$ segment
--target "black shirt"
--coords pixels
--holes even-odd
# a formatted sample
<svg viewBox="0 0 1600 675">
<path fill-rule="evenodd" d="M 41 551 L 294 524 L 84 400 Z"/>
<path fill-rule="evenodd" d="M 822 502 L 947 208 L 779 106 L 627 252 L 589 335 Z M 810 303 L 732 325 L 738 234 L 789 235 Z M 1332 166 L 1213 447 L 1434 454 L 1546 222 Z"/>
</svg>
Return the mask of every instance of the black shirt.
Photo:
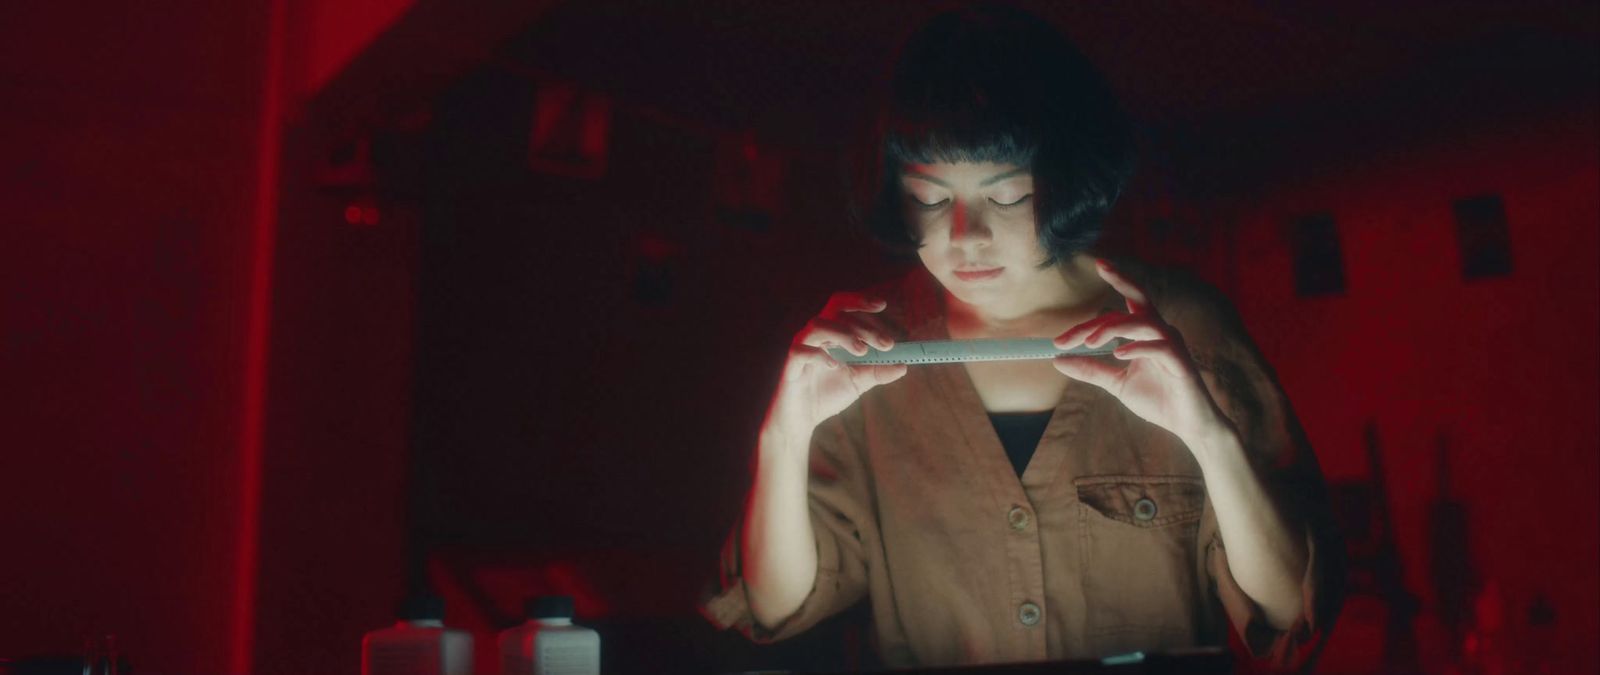
<svg viewBox="0 0 1600 675">
<path fill-rule="evenodd" d="M 1036 450 L 1043 433 L 1054 411 L 1047 410 L 1039 412 L 1011 413 L 990 413 L 989 417 L 1017 475 L 1021 476 Z"/>
</svg>

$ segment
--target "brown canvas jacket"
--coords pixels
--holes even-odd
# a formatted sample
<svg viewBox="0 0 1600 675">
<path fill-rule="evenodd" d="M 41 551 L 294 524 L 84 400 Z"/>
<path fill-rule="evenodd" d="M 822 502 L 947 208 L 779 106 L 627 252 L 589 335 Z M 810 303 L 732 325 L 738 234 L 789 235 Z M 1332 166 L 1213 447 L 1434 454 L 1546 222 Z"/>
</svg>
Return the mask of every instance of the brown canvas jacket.
<svg viewBox="0 0 1600 675">
<path fill-rule="evenodd" d="M 1102 657 L 1118 653 L 1226 645 L 1230 623 L 1253 655 L 1280 667 L 1303 661 L 1334 613 L 1342 559 L 1318 465 L 1269 366 L 1261 359 L 1227 301 L 1206 286 L 1129 262 L 1118 265 L 1145 288 L 1160 315 L 1179 331 L 1219 406 L 1228 414 L 1289 518 L 1305 532 L 1311 554 L 1303 585 L 1304 614 L 1290 630 L 1275 631 L 1233 579 L 1198 463 L 1175 436 L 1134 416 L 1120 402 L 1094 386 L 1075 381 L 1067 388 L 1019 481 L 961 364 L 914 366 L 902 380 L 873 390 L 814 432 L 809 496 L 819 567 L 813 590 L 798 611 L 777 627 L 760 626 L 751 617 L 741 577 L 736 526 L 723 554 L 721 588 L 701 605 L 709 620 L 762 641 L 784 640 L 861 600 L 869 599 L 878 652 L 890 666 L 969 664 Z M 897 340 L 947 339 L 938 284 L 921 269 L 880 292 Z"/>
</svg>

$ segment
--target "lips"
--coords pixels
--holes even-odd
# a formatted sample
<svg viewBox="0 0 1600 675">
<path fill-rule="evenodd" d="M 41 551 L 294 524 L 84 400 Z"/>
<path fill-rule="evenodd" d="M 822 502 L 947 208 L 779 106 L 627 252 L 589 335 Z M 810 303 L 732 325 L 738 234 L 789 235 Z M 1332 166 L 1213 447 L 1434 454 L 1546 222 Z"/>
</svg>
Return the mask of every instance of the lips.
<svg viewBox="0 0 1600 675">
<path fill-rule="evenodd" d="M 1000 275 L 1004 268 L 1002 267 L 995 267 L 991 268 L 979 268 L 960 270 L 955 270 L 954 275 L 959 279 L 966 281 L 977 281 L 995 278 Z"/>
</svg>

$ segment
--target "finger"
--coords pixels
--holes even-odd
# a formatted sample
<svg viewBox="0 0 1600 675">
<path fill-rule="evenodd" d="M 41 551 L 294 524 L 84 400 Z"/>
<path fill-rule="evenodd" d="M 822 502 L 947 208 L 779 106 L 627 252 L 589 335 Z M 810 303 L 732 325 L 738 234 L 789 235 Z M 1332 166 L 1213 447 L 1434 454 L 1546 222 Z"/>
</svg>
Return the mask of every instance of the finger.
<svg viewBox="0 0 1600 675">
<path fill-rule="evenodd" d="M 887 307 L 887 302 L 881 299 L 876 299 L 864 296 L 860 304 L 843 308 L 843 311 L 851 312 L 874 313 L 878 313 L 884 311 Z"/>
<path fill-rule="evenodd" d="M 1161 340 L 1165 337 L 1160 328 L 1152 322 L 1147 314 L 1119 314 L 1113 315 L 1114 319 L 1102 323 L 1099 327 L 1083 338 L 1083 344 L 1088 347 L 1099 347 L 1116 338 L 1123 338 L 1136 341 Z"/>
<path fill-rule="evenodd" d="M 1059 349 L 1070 349 L 1082 344 L 1083 339 L 1107 323 L 1128 315 L 1120 313 L 1111 313 L 1098 316 L 1080 323 L 1055 338 L 1053 342 L 1054 346 Z"/>
<path fill-rule="evenodd" d="M 784 371 L 784 380 L 792 382 L 803 378 L 814 371 L 822 369 L 836 369 L 841 366 L 838 362 L 819 348 L 800 344 L 791 345 L 788 361 Z"/>
<path fill-rule="evenodd" d="M 895 342 L 888 327 L 879 317 L 869 313 L 847 313 L 834 317 L 818 317 L 825 321 L 829 321 L 840 326 L 869 344 L 881 350 L 887 350 L 893 347 Z"/>
<path fill-rule="evenodd" d="M 1113 352 L 1114 357 L 1121 360 L 1131 360 L 1142 359 L 1154 362 L 1171 375 L 1180 376 L 1187 372 L 1184 364 L 1175 352 L 1171 342 L 1157 339 L 1129 343 L 1116 348 Z"/>
<path fill-rule="evenodd" d="M 887 303 L 881 298 L 861 293 L 849 292 L 839 292 L 832 295 L 825 308 L 825 313 L 856 312 L 868 312 L 873 313 L 880 312 L 887 307 Z"/>
<path fill-rule="evenodd" d="M 1053 359 L 1053 366 L 1060 372 L 1067 376 L 1096 386 L 1111 392 L 1116 391 L 1115 386 L 1122 375 L 1123 369 L 1092 357 L 1060 356 Z"/>
<path fill-rule="evenodd" d="M 878 338 L 878 349 L 894 349 L 894 333 L 898 333 L 883 318 L 873 314 L 861 314 L 855 312 L 846 316 L 857 322 L 862 322 L 874 331 Z"/>
<path fill-rule="evenodd" d="M 888 384 L 904 377 L 909 373 L 909 364 L 893 364 L 876 367 L 878 380 L 880 384 Z"/>
<path fill-rule="evenodd" d="M 797 338 L 799 343 L 813 347 L 838 346 L 855 355 L 862 356 L 868 353 L 868 345 L 858 334 L 856 328 L 847 324 L 819 317 L 812 319 Z"/>
<path fill-rule="evenodd" d="M 835 336 L 844 336 L 831 343 L 861 357 L 866 355 L 868 346 L 884 344 L 886 337 L 881 336 L 871 329 L 853 322 L 836 322 L 827 318 L 818 317 L 813 320 L 813 326 L 820 326 Z"/>
<path fill-rule="evenodd" d="M 1104 259 L 1096 259 L 1096 266 L 1100 275 L 1115 290 L 1124 297 L 1129 313 L 1143 313 L 1149 306 L 1148 297 L 1141 287 L 1123 275 Z"/>
<path fill-rule="evenodd" d="M 851 367 L 851 374 L 858 391 L 864 392 L 874 387 L 894 382 L 904 376 L 908 371 L 908 366 L 904 364 L 893 364 L 889 365 L 857 366 Z"/>
</svg>

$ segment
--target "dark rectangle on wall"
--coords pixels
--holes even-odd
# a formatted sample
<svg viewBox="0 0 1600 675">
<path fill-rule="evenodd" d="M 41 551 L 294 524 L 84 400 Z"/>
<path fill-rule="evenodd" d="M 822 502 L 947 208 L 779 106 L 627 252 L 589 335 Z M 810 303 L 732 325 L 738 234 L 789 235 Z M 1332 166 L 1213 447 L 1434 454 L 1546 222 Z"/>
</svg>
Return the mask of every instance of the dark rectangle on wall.
<svg viewBox="0 0 1600 675">
<path fill-rule="evenodd" d="M 1506 276 L 1511 273 L 1511 260 L 1509 234 L 1503 203 L 1499 196 L 1490 194 L 1466 198 L 1455 201 L 1453 207 L 1456 225 L 1456 236 L 1461 261 L 1463 278 L 1467 280 Z"/>
<path fill-rule="evenodd" d="M 1345 290 L 1344 268 L 1336 221 L 1330 213 L 1318 213 L 1300 217 L 1291 224 L 1290 241 L 1293 253 L 1296 295 L 1303 297 L 1311 297 L 1340 294 Z"/>
</svg>

